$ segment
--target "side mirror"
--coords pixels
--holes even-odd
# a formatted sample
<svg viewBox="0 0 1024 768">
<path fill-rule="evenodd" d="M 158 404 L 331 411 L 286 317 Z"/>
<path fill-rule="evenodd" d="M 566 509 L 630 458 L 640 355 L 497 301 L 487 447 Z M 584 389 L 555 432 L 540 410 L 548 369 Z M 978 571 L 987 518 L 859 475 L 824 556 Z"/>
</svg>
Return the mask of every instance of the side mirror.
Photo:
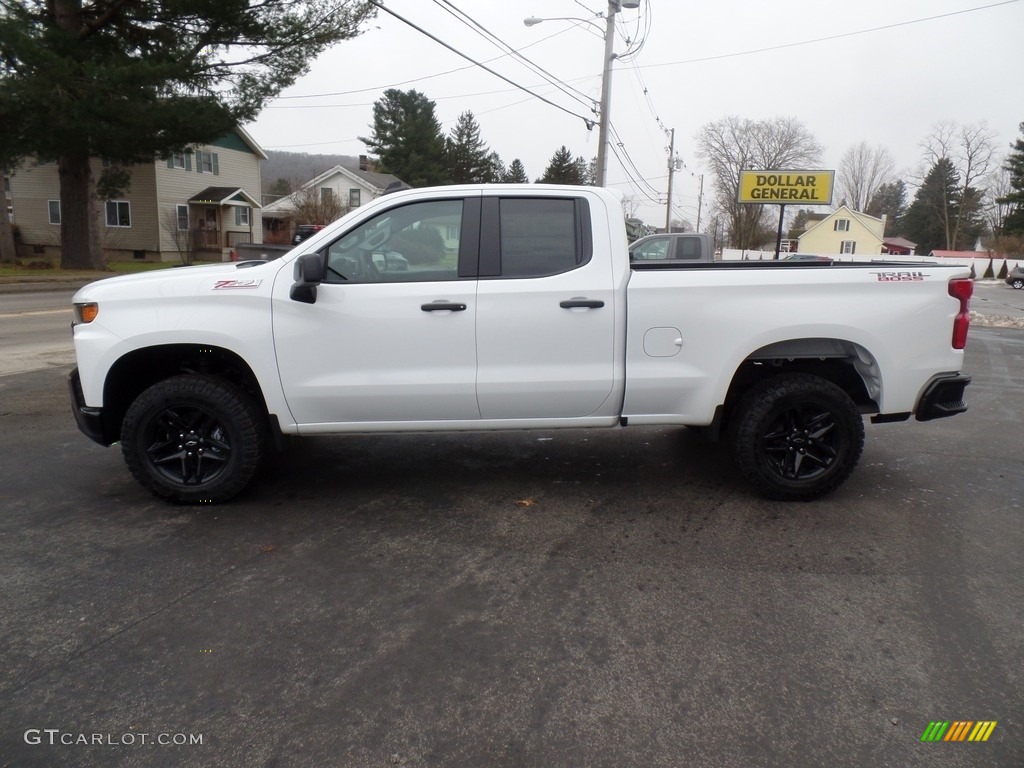
<svg viewBox="0 0 1024 768">
<path fill-rule="evenodd" d="M 294 277 L 296 281 L 291 288 L 290 298 L 295 301 L 312 304 L 316 302 L 317 292 L 317 285 L 322 282 L 325 273 L 324 256 L 318 253 L 312 253 L 301 256 L 296 262 L 294 269 Z"/>
</svg>

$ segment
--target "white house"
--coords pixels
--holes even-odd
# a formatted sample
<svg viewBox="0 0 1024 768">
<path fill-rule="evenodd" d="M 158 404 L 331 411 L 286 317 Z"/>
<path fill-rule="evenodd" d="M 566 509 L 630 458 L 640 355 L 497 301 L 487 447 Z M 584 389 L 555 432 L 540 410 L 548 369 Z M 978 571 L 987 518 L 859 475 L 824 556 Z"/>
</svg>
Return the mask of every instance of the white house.
<svg viewBox="0 0 1024 768">
<path fill-rule="evenodd" d="M 312 190 L 322 199 L 333 199 L 339 201 L 343 209 L 348 210 L 358 207 L 384 193 L 390 184 L 402 184 L 394 175 L 373 172 L 362 168 L 356 169 L 337 165 L 302 185 L 296 192 L 269 203 L 262 208 L 263 228 L 265 239 L 272 240 L 283 232 L 288 239 L 294 225 L 304 223 L 294 220 L 296 212 L 296 199 Z"/>
</svg>

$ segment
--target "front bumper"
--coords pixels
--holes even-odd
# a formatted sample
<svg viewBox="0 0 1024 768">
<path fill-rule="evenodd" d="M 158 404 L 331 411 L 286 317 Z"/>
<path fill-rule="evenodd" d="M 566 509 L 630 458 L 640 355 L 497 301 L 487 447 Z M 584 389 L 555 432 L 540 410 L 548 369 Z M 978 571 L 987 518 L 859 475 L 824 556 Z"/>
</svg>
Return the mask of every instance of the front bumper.
<svg viewBox="0 0 1024 768">
<path fill-rule="evenodd" d="M 91 439 L 101 445 L 108 446 L 116 441 L 116 437 L 111 438 L 103 417 L 103 409 L 86 406 L 78 369 L 74 368 L 69 375 L 68 382 L 73 414 L 80 430 Z"/>
<path fill-rule="evenodd" d="M 915 410 L 916 419 L 921 422 L 950 416 L 965 412 L 968 407 L 964 399 L 964 390 L 970 383 L 972 377 L 968 374 L 960 373 L 956 374 L 947 374 L 935 377 L 925 389 Z"/>
</svg>

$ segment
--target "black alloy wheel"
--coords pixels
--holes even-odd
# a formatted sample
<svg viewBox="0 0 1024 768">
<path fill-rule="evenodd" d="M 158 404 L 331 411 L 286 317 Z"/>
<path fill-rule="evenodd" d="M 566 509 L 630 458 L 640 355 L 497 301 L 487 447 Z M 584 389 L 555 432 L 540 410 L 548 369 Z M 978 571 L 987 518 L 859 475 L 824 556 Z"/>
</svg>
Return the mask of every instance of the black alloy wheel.
<svg viewBox="0 0 1024 768">
<path fill-rule="evenodd" d="M 765 497 L 783 500 L 809 500 L 831 492 L 846 480 L 858 462 L 863 448 L 864 434 L 863 419 L 850 397 L 836 385 L 820 377 L 807 374 L 783 374 L 759 383 L 743 396 L 732 417 L 730 430 L 733 454 L 741 473 Z"/>
</svg>

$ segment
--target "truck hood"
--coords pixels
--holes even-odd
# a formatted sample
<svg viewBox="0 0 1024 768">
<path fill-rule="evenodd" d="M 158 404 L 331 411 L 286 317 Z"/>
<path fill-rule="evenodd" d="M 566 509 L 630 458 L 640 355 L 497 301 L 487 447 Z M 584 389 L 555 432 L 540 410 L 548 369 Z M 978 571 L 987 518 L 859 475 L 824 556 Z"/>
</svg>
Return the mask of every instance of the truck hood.
<svg viewBox="0 0 1024 768">
<path fill-rule="evenodd" d="M 230 262 L 196 266 L 168 268 L 106 278 L 89 284 L 77 291 L 72 299 L 73 303 L 93 302 L 102 299 L 157 297 L 188 295 L 211 291 L 247 291 L 267 287 L 284 263 L 279 260 L 268 262 Z"/>
</svg>

